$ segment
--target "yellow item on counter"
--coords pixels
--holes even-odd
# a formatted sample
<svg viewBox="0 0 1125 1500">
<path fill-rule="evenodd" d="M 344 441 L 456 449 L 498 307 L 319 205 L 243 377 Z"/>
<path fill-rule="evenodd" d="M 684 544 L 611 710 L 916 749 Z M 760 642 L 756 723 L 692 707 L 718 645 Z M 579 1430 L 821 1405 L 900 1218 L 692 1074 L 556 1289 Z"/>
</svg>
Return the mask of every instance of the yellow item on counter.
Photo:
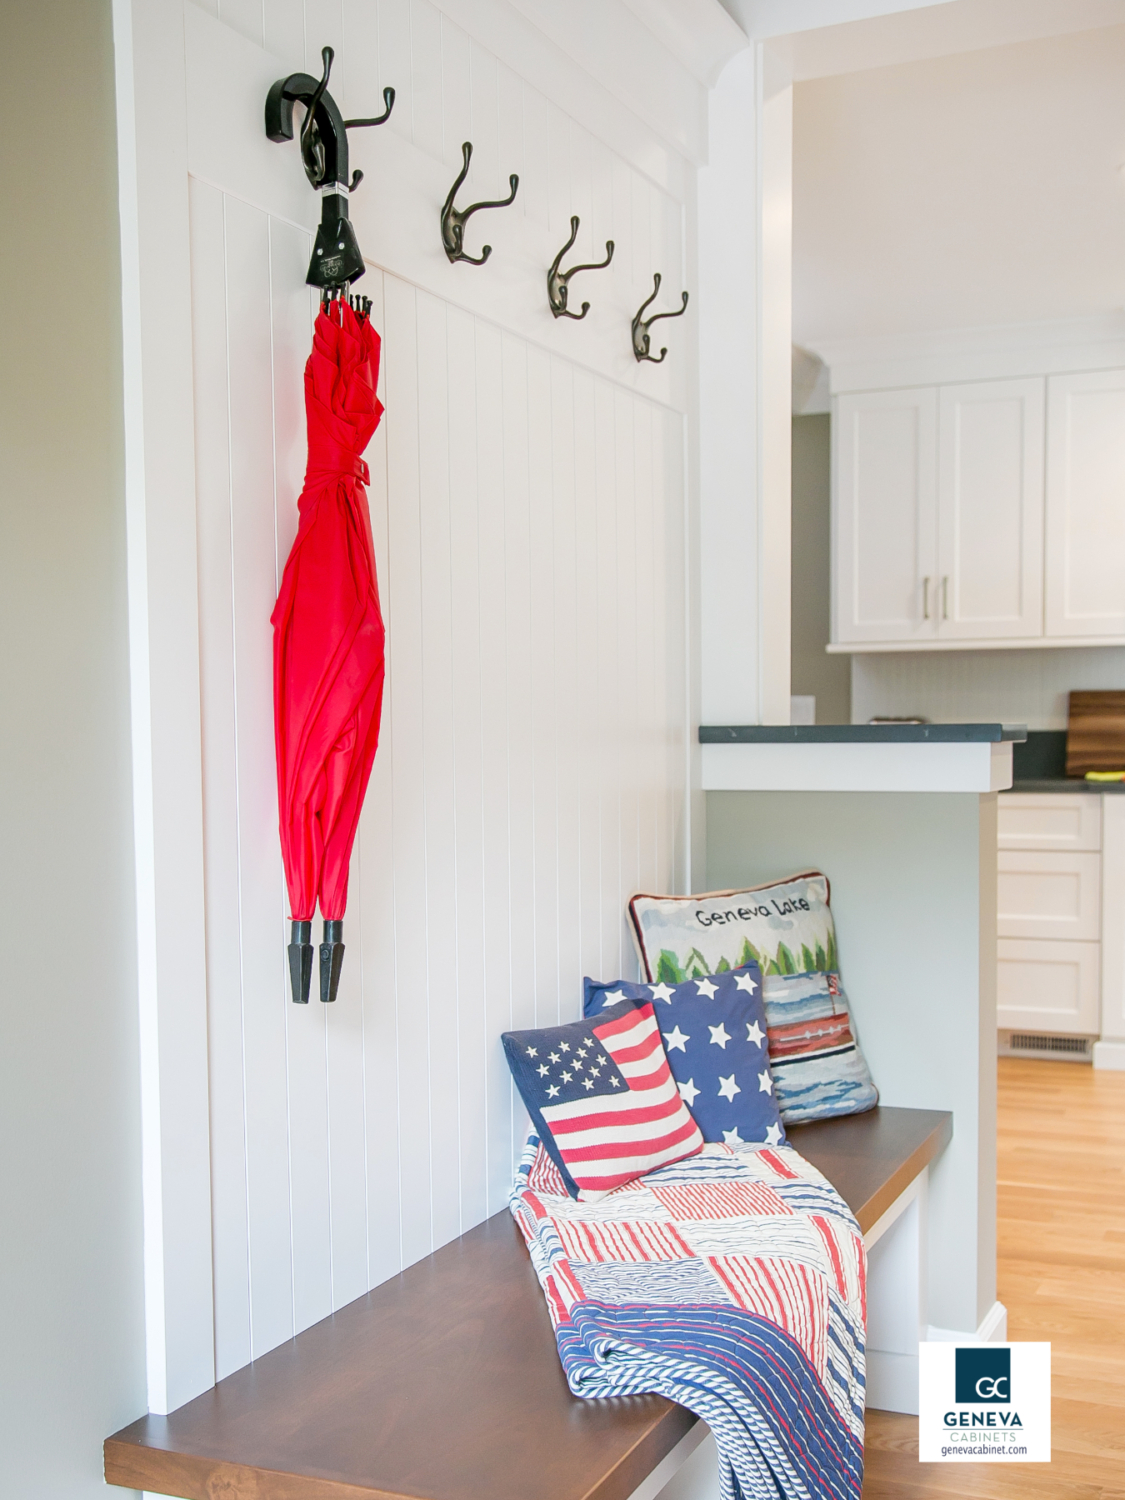
<svg viewBox="0 0 1125 1500">
<path fill-rule="evenodd" d="M 1086 780 L 1097 782 L 1116 782 L 1125 781 L 1125 770 L 1117 770 L 1113 771 L 1088 771 L 1084 774 Z"/>
</svg>

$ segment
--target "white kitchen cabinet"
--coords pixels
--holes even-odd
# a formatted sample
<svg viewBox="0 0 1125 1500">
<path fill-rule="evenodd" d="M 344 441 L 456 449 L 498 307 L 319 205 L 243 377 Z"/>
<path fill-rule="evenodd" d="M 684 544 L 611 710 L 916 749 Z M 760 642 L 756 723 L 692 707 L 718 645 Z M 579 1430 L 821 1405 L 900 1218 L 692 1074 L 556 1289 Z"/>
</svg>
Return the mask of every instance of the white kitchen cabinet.
<svg viewBox="0 0 1125 1500">
<path fill-rule="evenodd" d="M 1056 793 L 1012 793 L 999 798 L 998 817 L 998 850 L 1081 851 L 1099 851 L 1102 847 L 1102 797 L 1094 794 Z"/>
<path fill-rule="evenodd" d="M 1036 378 L 941 387 L 939 397 L 937 635 L 948 638 L 994 639 L 1038 637 L 1043 629 L 1044 380 Z"/>
<path fill-rule="evenodd" d="M 1108 794 L 1098 800 L 1103 801 L 1103 851 L 1101 973 L 1101 1044 L 1095 1051 L 1095 1065 L 1119 1069 L 1125 1067 L 1125 796 Z"/>
<path fill-rule="evenodd" d="M 1100 946 L 1098 942 L 998 939 L 997 1000 L 998 1025 L 1002 1028 L 1036 1033 L 1094 1035 L 1099 1034 Z"/>
<path fill-rule="evenodd" d="M 1125 637 L 1125 370 L 1101 371 L 1053 376 L 1049 379 L 1046 508 L 1046 632 L 1049 637 L 1068 638 Z"/>
<path fill-rule="evenodd" d="M 1000 850 L 998 856 L 997 902 L 999 938 L 1099 940 L 1101 928 L 1101 858 L 1099 853 L 1023 850 Z"/>
<path fill-rule="evenodd" d="M 997 1019 L 1000 1030 L 1042 1036 L 1096 1037 L 1106 1032 L 1107 1014 L 1119 1009 L 1125 974 L 1125 944 L 1118 906 L 1125 906 L 1125 798 L 1084 792 L 1040 793 L 1010 792 L 998 798 L 997 951 Z"/>
<path fill-rule="evenodd" d="M 837 399 L 833 429 L 833 475 L 834 639 L 843 642 L 910 641 L 933 639 L 936 628 L 936 578 L 937 392 L 932 388 L 858 394 Z"/>
<path fill-rule="evenodd" d="M 1043 495 L 1044 379 L 1034 378 L 842 395 L 836 399 L 834 424 L 833 643 L 839 645 L 884 642 L 900 646 L 1040 637 L 1043 629 Z"/>
</svg>

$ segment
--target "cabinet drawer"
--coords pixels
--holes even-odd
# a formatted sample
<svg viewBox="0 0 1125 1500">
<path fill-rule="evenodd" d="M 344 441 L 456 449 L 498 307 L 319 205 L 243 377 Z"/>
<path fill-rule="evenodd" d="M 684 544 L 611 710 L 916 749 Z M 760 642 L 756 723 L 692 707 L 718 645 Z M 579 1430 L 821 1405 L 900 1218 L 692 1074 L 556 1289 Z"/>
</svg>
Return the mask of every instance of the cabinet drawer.
<svg viewBox="0 0 1125 1500">
<path fill-rule="evenodd" d="M 998 846 L 1000 850 L 1081 851 L 1097 851 L 1101 849 L 1102 799 L 1098 794 L 1065 792 L 1055 794 L 1013 793 L 1001 795 L 998 801 Z"/>
<path fill-rule="evenodd" d="M 1095 1035 L 1099 1033 L 1100 945 L 1094 942 L 1000 939 L 998 943 L 997 994 L 997 1026 L 1009 1029 Z"/>
<path fill-rule="evenodd" d="M 1100 855 L 1093 853 L 1063 853 L 1001 850 L 998 854 L 998 936 L 1008 938 L 1097 940 L 1100 936 Z"/>
</svg>

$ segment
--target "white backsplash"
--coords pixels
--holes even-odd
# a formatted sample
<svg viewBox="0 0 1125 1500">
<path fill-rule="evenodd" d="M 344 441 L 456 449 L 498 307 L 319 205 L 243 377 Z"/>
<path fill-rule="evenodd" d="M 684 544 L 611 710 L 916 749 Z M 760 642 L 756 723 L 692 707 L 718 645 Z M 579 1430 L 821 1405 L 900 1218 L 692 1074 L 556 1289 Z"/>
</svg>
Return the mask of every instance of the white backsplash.
<svg viewBox="0 0 1125 1500">
<path fill-rule="evenodd" d="M 1067 693 L 1073 689 L 1125 689 L 1125 647 L 1097 648 L 857 654 L 852 657 L 852 722 L 863 723 L 875 715 L 905 716 L 917 714 L 936 722 L 1023 722 L 1031 729 L 1065 729 L 1067 720 Z"/>
</svg>

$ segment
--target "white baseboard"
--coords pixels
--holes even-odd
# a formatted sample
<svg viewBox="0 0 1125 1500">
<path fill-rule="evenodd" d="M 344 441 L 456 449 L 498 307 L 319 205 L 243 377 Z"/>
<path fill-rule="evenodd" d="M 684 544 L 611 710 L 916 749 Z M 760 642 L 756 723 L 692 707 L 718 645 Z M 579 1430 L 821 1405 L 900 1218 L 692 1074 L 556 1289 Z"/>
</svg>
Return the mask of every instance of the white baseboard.
<svg viewBox="0 0 1125 1500">
<path fill-rule="evenodd" d="M 1121 1071 L 1125 1071 L 1125 1042 L 1119 1041 L 1099 1041 L 1094 1044 L 1093 1053 L 1093 1065 L 1094 1069 Z"/>
<path fill-rule="evenodd" d="M 917 1415 L 919 1411 L 919 1356 L 868 1349 L 866 1360 L 866 1405 L 868 1409 L 896 1412 Z"/>
<path fill-rule="evenodd" d="M 930 1325 L 927 1331 L 928 1342 L 958 1342 L 962 1343 L 1007 1342 L 1007 1310 L 1001 1302 L 995 1301 L 975 1332 L 944 1329 Z"/>
</svg>

